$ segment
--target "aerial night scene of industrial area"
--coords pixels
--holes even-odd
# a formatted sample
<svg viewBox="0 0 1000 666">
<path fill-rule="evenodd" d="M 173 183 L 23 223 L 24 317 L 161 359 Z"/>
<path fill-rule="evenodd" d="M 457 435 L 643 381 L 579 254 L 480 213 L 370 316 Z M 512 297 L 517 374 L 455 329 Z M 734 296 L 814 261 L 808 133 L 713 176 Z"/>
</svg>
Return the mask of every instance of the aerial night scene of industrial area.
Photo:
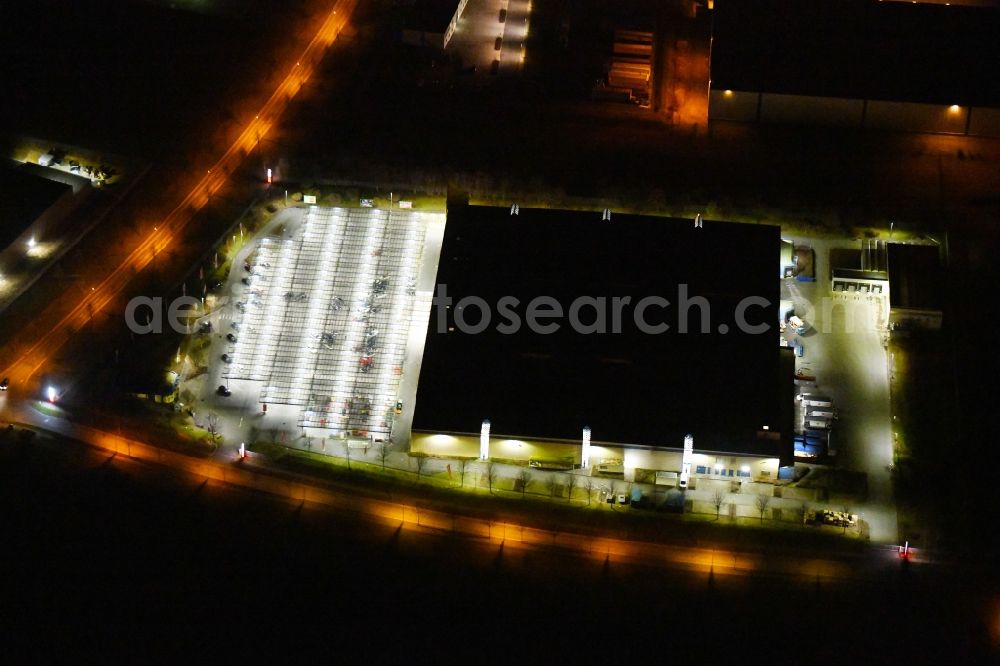
<svg viewBox="0 0 1000 666">
<path fill-rule="evenodd" d="M 995 473 L 998 355 L 992 346 L 1000 248 L 1000 0 L 9 0 L 0 5 L 0 486 L 2 551 L 0 653 L 7 663 L 431 663 L 988 664 L 1000 659 L 1000 477 Z"/>
</svg>

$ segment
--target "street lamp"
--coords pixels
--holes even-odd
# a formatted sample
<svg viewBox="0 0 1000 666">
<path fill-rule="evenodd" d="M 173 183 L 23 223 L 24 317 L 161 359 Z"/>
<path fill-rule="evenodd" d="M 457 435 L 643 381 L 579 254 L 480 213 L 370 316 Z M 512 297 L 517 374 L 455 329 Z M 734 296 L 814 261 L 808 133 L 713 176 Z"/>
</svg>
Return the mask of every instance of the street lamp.
<svg viewBox="0 0 1000 666">
<path fill-rule="evenodd" d="M 57 390 L 51 385 L 46 388 L 46 397 L 50 403 L 55 403 L 58 397 Z"/>
</svg>

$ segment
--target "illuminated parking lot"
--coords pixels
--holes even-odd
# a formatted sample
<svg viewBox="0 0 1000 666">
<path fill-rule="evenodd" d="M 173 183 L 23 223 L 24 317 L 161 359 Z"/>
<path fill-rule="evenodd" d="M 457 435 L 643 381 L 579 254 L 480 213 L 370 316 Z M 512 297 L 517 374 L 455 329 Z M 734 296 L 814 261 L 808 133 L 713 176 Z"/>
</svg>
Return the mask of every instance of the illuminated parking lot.
<svg viewBox="0 0 1000 666">
<path fill-rule="evenodd" d="M 289 237 L 266 236 L 250 259 L 249 285 L 235 309 L 233 337 L 226 350 L 229 361 L 222 374 L 227 379 L 260 381 L 260 403 L 297 407 L 299 427 L 342 436 L 381 438 L 390 433 L 397 406 L 412 321 L 426 321 L 428 306 L 416 291 L 428 222 L 443 221 L 443 215 L 399 210 L 324 208 L 314 206 L 309 209 L 301 226 Z"/>
</svg>

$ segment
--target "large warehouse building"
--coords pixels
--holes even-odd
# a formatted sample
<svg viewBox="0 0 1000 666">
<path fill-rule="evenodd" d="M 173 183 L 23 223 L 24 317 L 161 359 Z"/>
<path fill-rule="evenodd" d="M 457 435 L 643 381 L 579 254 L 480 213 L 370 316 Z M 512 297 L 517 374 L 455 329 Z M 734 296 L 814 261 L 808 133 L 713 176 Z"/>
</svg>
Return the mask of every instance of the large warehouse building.
<svg viewBox="0 0 1000 666">
<path fill-rule="evenodd" d="M 709 107 L 709 120 L 839 126 L 844 127 L 1000 137 L 1000 82 L 995 71 L 1000 58 L 1000 13 L 995 8 L 866 0 L 753 0 L 715 0 L 713 13 Z"/>
<path fill-rule="evenodd" d="M 792 460 L 792 352 L 777 346 L 779 227 L 708 221 L 703 222 L 594 212 L 471 206 L 450 204 L 437 275 L 438 297 L 431 312 L 413 415 L 411 450 L 438 455 L 463 455 L 486 444 L 491 459 L 530 460 L 537 465 L 566 464 L 629 474 L 635 469 L 678 471 L 688 462 L 693 480 L 700 474 L 741 478 L 774 478 Z M 528 319 L 539 312 L 548 313 L 547 332 L 529 329 Z M 693 436 L 693 453 L 683 456 L 685 436 Z M 451 302 L 441 299 L 443 286 Z"/>
</svg>

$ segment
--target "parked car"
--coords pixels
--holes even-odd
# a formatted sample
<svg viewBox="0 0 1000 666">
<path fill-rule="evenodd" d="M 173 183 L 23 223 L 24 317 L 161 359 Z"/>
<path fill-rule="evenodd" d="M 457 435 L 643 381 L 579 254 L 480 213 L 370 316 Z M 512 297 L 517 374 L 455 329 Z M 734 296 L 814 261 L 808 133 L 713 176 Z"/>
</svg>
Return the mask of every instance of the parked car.
<svg viewBox="0 0 1000 666">
<path fill-rule="evenodd" d="M 222 396 L 227 397 L 231 395 L 231 390 L 224 385 L 220 385 L 217 390 L 217 393 Z"/>
</svg>

